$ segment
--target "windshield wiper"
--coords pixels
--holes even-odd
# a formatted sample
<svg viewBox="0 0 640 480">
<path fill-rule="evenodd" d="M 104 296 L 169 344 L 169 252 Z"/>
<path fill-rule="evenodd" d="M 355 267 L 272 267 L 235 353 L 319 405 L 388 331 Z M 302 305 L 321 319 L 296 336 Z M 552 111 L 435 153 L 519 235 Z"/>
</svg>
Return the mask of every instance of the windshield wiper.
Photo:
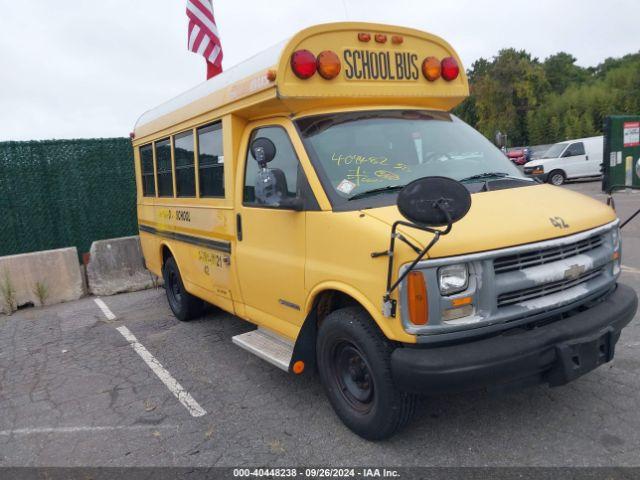
<svg viewBox="0 0 640 480">
<path fill-rule="evenodd" d="M 389 185 L 391 186 L 382 187 L 373 189 L 358 193 L 348 198 L 348 201 L 359 199 L 371 195 L 399 190 L 405 186 L 403 185 Z"/>
<path fill-rule="evenodd" d="M 459 180 L 460 182 L 464 182 L 478 180 L 482 180 L 492 178 L 503 178 L 507 177 L 512 178 L 518 178 L 516 177 L 511 177 L 508 173 L 502 172 L 488 172 L 479 174 L 463 178 L 463 179 Z"/>
</svg>

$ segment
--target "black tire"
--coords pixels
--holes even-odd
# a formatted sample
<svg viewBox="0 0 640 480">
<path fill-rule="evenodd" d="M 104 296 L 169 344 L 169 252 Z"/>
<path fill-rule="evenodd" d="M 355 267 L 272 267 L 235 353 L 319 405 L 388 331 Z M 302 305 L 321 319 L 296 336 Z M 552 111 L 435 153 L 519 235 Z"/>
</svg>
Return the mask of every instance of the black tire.
<svg viewBox="0 0 640 480">
<path fill-rule="evenodd" d="M 565 183 L 566 179 L 566 177 L 563 171 L 559 170 L 555 170 L 549 173 L 547 180 L 547 182 L 556 186 L 559 186 Z"/>
<path fill-rule="evenodd" d="M 366 312 L 361 307 L 348 307 L 331 312 L 323 321 L 320 327 L 317 339 L 317 358 L 319 374 L 326 394 L 338 417 L 356 434 L 367 440 L 381 440 L 391 436 L 407 424 L 412 417 L 416 406 L 416 396 L 399 390 L 395 386 L 391 376 L 390 357 L 394 347 L 382 334 Z"/>
<path fill-rule="evenodd" d="M 165 284 L 165 289 L 169 305 L 175 316 L 181 321 L 188 321 L 200 317 L 204 311 L 205 303 L 200 299 L 192 295 L 185 290 L 177 265 L 173 257 L 169 257 L 166 261 L 163 268 L 163 276 Z"/>
</svg>

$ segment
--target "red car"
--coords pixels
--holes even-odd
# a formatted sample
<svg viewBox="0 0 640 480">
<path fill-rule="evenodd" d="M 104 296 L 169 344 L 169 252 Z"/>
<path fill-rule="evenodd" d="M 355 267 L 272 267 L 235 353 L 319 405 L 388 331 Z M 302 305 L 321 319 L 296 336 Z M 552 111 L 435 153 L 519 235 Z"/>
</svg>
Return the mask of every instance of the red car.
<svg viewBox="0 0 640 480">
<path fill-rule="evenodd" d="M 518 149 L 519 150 L 514 150 L 507 152 L 507 156 L 514 164 L 519 165 L 524 165 L 526 162 L 526 156 L 524 150 Z"/>
</svg>

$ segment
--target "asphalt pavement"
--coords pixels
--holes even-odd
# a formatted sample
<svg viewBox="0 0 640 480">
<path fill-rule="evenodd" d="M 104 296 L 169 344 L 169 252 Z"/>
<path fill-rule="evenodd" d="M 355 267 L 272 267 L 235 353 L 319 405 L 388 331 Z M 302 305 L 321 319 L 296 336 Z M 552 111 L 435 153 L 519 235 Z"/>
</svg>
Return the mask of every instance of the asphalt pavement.
<svg viewBox="0 0 640 480">
<path fill-rule="evenodd" d="M 232 344 L 231 337 L 254 328 L 248 323 L 216 310 L 199 320 L 182 324 L 171 314 L 162 289 L 105 297 L 101 306 L 90 297 L 71 303 L 20 311 L 10 317 L 0 316 L 0 466 L 237 466 L 241 465 L 408 466 L 640 466 L 640 323 L 638 315 L 623 332 L 612 362 L 566 386 L 552 389 L 543 385 L 505 393 L 476 392 L 423 399 L 410 427 L 388 441 L 375 443 L 362 440 L 345 428 L 333 412 L 316 377 L 295 378 Z M 640 292 L 640 217 L 623 231 L 623 281 Z M 624 219 L 640 206 L 640 194 L 618 194 L 619 215 Z M 582 182 L 565 186 L 604 201 L 597 182 Z"/>
</svg>

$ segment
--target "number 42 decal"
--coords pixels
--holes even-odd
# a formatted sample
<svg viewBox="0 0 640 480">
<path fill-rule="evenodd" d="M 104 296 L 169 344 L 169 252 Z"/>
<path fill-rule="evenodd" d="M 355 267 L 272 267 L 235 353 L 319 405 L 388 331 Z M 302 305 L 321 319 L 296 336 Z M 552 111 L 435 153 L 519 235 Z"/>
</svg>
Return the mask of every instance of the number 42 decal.
<svg viewBox="0 0 640 480">
<path fill-rule="evenodd" d="M 562 229 L 566 229 L 570 227 L 569 226 L 564 220 L 562 217 L 556 217 L 550 217 L 549 219 L 551 223 L 554 227 Z"/>
</svg>

